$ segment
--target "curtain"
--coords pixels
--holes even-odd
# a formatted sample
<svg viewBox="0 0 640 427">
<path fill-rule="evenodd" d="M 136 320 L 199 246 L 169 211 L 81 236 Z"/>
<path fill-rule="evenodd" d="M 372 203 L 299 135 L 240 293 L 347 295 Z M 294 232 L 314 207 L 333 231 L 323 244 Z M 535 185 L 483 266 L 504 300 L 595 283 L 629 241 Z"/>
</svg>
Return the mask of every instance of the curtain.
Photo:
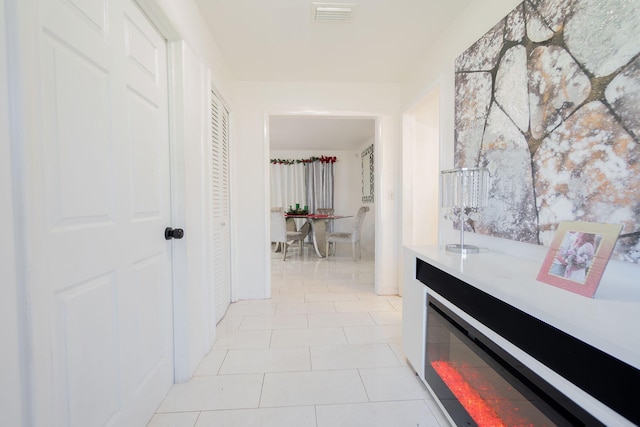
<svg viewBox="0 0 640 427">
<path fill-rule="evenodd" d="M 295 207 L 296 203 L 302 206 L 305 204 L 306 196 L 304 163 L 300 162 L 281 162 L 272 160 L 271 165 L 271 207 L 283 207 L 285 211 L 288 211 L 290 206 Z"/>
<path fill-rule="evenodd" d="M 271 159 L 271 176 L 270 189 L 271 207 L 282 207 L 287 211 L 298 203 L 301 207 L 307 206 L 310 213 L 316 212 L 316 208 L 333 208 L 334 198 L 334 164 L 337 158 L 324 156 L 298 160 Z"/>
<path fill-rule="evenodd" d="M 317 158 L 313 158 L 312 161 L 305 163 L 306 203 L 310 212 L 314 212 L 319 208 L 333 208 L 334 198 L 334 164 L 337 157 L 323 157 Z"/>
</svg>

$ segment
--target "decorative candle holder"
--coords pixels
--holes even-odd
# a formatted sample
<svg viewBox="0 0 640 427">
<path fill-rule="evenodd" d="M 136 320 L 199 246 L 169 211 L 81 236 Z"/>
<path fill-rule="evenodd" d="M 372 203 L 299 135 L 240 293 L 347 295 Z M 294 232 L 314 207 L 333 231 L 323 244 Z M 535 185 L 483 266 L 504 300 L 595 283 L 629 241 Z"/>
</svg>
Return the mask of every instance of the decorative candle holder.
<svg viewBox="0 0 640 427">
<path fill-rule="evenodd" d="M 447 244 L 445 248 L 448 251 L 467 254 L 480 252 L 478 247 L 464 244 L 464 227 L 471 220 L 476 221 L 479 216 L 478 211 L 488 205 L 489 173 L 486 168 L 460 168 L 441 171 L 441 183 L 442 207 L 446 209 L 445 218 L 453 221 L 457 220 L 460 228 L 460 244 Z"/>
</svg>

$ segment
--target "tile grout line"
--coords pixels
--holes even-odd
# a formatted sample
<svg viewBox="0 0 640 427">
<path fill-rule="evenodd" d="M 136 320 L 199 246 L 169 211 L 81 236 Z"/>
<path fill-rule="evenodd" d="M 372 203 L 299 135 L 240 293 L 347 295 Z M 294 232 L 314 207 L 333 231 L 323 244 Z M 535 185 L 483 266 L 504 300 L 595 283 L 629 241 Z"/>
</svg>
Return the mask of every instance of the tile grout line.
<svg viewBox="0 0 640 427">
<path fill-rule="evenodd" d="M 260 390 L 260 397 L 258 401 L 258 405 L 256 409 L 258 409 L 262 408 L 262 401 L 264 389 L 264 386 L 266 378 L 266 373 L 262 373 L 262 380 Z"/>
<path fill-rule="evenodd" d="M 229 350 L 227 348 L 225 351 L 225 354 L 216 372 L 215 376 L 219 376 L 222 375 L 221 372 L 223 366 L 229 354 Z"/>
<path fill-rule="evenodd" d="M 361 368 L 357 368 L 358 375 L 360 379 L 363 389 L 367 398 L 368 403 L 372 403 L 372 401 L 368 391 L 367 390 L 366 386 L 362 377 Z"/>
</svg>

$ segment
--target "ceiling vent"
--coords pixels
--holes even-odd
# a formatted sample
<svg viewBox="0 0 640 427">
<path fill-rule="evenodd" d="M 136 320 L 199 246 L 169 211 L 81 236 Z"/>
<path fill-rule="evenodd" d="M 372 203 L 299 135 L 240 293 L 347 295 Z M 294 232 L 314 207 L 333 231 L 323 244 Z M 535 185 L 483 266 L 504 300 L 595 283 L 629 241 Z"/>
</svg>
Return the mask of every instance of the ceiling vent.
<svg viewBox="0 0 640 427">
<path fill-rule="evenodd" d="M 352 21 L 353 14 L 355 10 L 356 4 L 350 3 L 326 3 L 314 2 L 312 5 L 312 22 L 348 22 Z"/>
</svg>

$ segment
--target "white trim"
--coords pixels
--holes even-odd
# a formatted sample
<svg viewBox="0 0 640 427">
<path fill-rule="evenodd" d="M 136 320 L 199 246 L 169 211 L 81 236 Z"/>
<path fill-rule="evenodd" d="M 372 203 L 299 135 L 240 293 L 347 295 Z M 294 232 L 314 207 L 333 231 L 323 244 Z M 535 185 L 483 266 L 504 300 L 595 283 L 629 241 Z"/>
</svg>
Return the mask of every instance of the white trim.
<svg viewBox="0 0 640 427">
<path fill-rule="evenodd" d="M 382 226 L 384 199 L 382 182 L 386 174 L 382 167 L 384 157 L 383 140 L 383 132 L 382 117 L 378 115 L 375 119 L 374 160 L 374 205 L 375 213 L 374 236 L 374 290 L 376 294 L 381 295 L 386 293 L 383 289 L 382 279 L 385 271 L 389 269 L 383 253 L 383 239 Z"/>
<path fill-rule="evenodd" d="M 0 69 L 6 70 L 0 83 L 0 147 L 1 193 L 7 196 L 0 205 L 0 218 L 6 229 L 0 248 L 0 263 L 6 285 L 3 287 L 1 308 L 3 315 L 3 322 L 0 328 L 5 350 L 0 358 L 5 372 L 0 390 L 0 408 L 3 414 L 3 421 L 9 425 L 22 426 L 31 424 L 30 375 L 30 371 L 27 366 L 30 335 L 27 304 L 27 291 L 25 286 L 18 286 L 26 283 L 25 228 L 24 212 L 23 185 L 20 166 L 24 158 L 24 140 L 19 128 L 23 125 L 20 112 L 21 83 L 16 38 L 18 31 L 15 0 L 0 0 L 0 28 L 5 29 L 0 34 Z"/>
<path fill-rule="evenodd" d="M 9 0 L 5 5 L 5 11 L 12 15 L 6 22 L 8 35 L 12 36 L 8 43 L 8 74 L 10 85 L 10 99 L 13 179 L 14 183 L 13 193 L 16 252 L 16 282 L 21 284 L 17 290 L 17 298 L 21 313 L 18 318 L 21 349 L 24 353 L 23 366 L 24 425 L 31 426 L 53 419 L 53 407 L 49 400 L 47 385 L 51 384 L 50 372 L 34 362 L 34 354 L 49 353 L 49 342 L 34 341 L 34 336 L 43 334 L 42 329 L 47 322 L 33 322 L 33 318 L 47 318 L 48 314 L 40 296 L 34 289 L 37 283 L 47 283 L 41 279 L 46 275 L 45 266 L 34 263 L 32 259 L 41 259 L 42 248 L 38 236 L 43 235 L 44 225 L 33 217 L 43 193 L 38 192 L 43 186 L 42 150 L 38 150 L 42 129 L 39 122 L 27 124 L 27 117 L 40 114 L 40 82 L 39 37 L 41 29 L 38 14 L 32 13 L 40 7 L 35 0 Z M 38 332 L 34 332 L 34 328 L 41 328 Z M 27 192 L 30 187 L 36 191 Z"/>
<path fill-rule="evenodd" d="M 213 87 L 211 70 L 207 68 L 205 78 L 208 86 L 205 97 L 208 114 L 206 120 L 205 139 L 208 143 L 203 147 L 205 151 L 202 160 L 202 164 L 204 176 L 203 194 L 205 218 L 212 218 L 213 208 L 213 202 L 212 198 L 213 188 L 212 182 L 213 170 L 211 163 L 213 152 L 213 148 L 211 143 L 213 134 L 212 125 L 212 102 L 214 89 Z M 206 236 L 204 243 L 207 254 L 212 255 L 214 246 L 213 232 L 214 226 L 213 221 L 207 221 L 204 225 Z M 214 272 L 213 263 L 211 257 L 207 257 L 206 262 L 204 266 L 205 270 L 204 274 L 205 282 L 211 284 L 209 291 L 215 295 L 214 282 Z M 207 347 L 210 348 L 214 344 L 216 337 L 216 329 L 209 320 L 212 317 L 207 317 Z M 215 316 L 215 310 L 216 306 L 215 301 L 210 295 L 207 295 L 207 300 L 212 302 L 210 309 L 213 316 Z"/>
<path fill-rule="evenodd" d="M 263 219 L 264 223 L 265 236 L 262 243 L 265 245 L 265 264 L 266 268 L 265 287 L 264 291 L 265 299 L 271 298 L 271 229 L 269 212 L 271 207 L 270 202 L 270 184 L 271 180 L 270 155 L 270 131 L 269 124 L 271 115 L 276 115 L 265 112 L 264 117 L 264 132 L 263 137 L 265 142 L 263 145 L 263 164 L 265 164 L 265 179 L 263 179 L 264 193 L 267 197 L 264 198 L 265 202 Z"/>
<path fill-rule="evenodd" d="M 151 0 L 134 0 L 147 16 L 149 20 L 165 38 L 169 42 L 177 41 L 181 39 L 180 33 L 172 23 L 168 16 L 163 12 L 157 4 L 157 1 Z"/>
<path fill-rule="evenodd" d="M 184 121 L 180 119 L 184 114 L 183 103 L 178 101 L 184 98 L 183 87 L 179 82 L 183 81 L 182 71 L 183 42 L 168 42 L 167 50 L 169 75 L 169 126 L 171 186 L 171 222 L 176 226 L 185 224 L 185 211 L 184 207 L 185 189 L 184 174 L 176 172 L 184 169 Z M 188 326 L 186 309 L 187 305 L 186 296 L 181 287 L 185 286 L 187 277 L 186 270 L 186 253 L 183 247 L 173 247 L 172 248 L 173 316 L 174 364 L 174 382 L 178 383 L 186 381 L 190 378 L 188 363 L 188 335 L 186 331 Z"/>
<path fill-rule="evenodd" d="M 232 110 L 229 110 L 229 192 L 230 204 L 229 208 L 230 222 L 230 243 L 231 269 L 230 273 L 231 287 L 231 302 L 235 302 L 238 301 L 238 287 L 235 283 L 234 271 L 236 273 L 236 265 L 239 258 L 234 244 L 237 240 L 237 234 L 238 227 L 235 227 L 232 219 L 237 217 L 235 214 L 235 209 L 233 201 L 234 187 L 236 186 L 235 182 L 232 178 L 233 170 L 233 161 L 235 150 L 233 141 L 234 137 L 235 116 Z"/>
</svg>

